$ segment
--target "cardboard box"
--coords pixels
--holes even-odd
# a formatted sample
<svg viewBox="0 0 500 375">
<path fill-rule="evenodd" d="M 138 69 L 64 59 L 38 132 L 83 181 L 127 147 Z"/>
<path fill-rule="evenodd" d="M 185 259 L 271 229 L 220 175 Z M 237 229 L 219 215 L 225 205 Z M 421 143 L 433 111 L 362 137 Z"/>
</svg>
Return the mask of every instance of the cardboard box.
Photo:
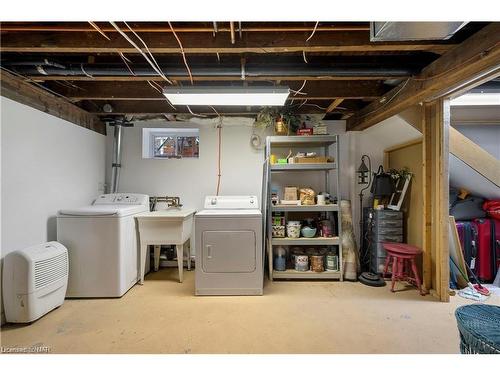
<svg viewBox="0 0 500 375">
<path fill-rule="evenodd" d="M 298 199 L 298 196 L 297 187 L 285 187 L 284 190 L 284 200 L 287 201 L 294 201 Z"/>
</svg>

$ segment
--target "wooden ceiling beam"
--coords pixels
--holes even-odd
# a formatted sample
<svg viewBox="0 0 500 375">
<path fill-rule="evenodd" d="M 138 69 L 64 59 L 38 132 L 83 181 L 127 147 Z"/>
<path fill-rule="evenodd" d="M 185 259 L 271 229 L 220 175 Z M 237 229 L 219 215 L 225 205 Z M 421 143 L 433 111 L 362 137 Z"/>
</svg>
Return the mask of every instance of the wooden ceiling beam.
<svg viewBox="0 0 500 375">
<path fill-rule="evenodd" d="M 78 125 L 105 135 L 106 131 L 105 124 L 101 122 L 98 117 L 63 99 L 40 88 L 28 83 L 22 79 L 3 70 L 0 70 L 0 75 L 1 95 L 10 99 L 37 109 Z"/>
<path fill-rule="evenodd" d="M 102 116 L 117 115 L 143 115 L 166 114 L 190 114 L 186 106 L 177 106 L 174 108 L 166 99 L 162 101 L 82 101 L 79 105 L 85 110 L 93 114 Z M 325 113 L 328 102 L 320 101 L 309 102 L 309 100 L 306 104 L 297 101 L 294 107 L 294 112 L 299 114 L 304 113 Z M 253 115 L 259 112 L 263 108 L 259 106 L 254 106 L 249 108 L 245 106 L 216 106 L 217 113 L 226 114 Z M 191 106 L 191 109 L 194 113 L 208 115 L 213 115 L 214 111 L 211 107 L 205 106 Z M 330 113 L 336 113 L 349 114 L 354 112 L 357 108 L 356 103 L 346 103 L 346 109 L 336 109 Z M 110 104 L 113 109 L 111 113 L 102 111 L 104 104 Z"/>
<path fill-rule="evenodd" d="M 76 82 L 69 84 L 62 81 L 45 83 L 50 89 L 73 101 L 90 100 L 164 100 L 164 96 L 157 90 L 152 87 L 146 82 Z M 379 81 L 334 81 L 330 82 L 322 81 L 311 81 L 306 84 L 303 91 L 306 95 L 295 95 L 291 94 L 290 98 L 314 100 L 332 100 L 337 98 L 350 99 L 362 99 L 371 100 L 379 98 L 388 90 L 388 86 Z M 281 81 L 280 85 L 289 87 L 294 90 L 298 90 L 303 83 L 300 81 Z M 162 87 L 171 85 L 159 83 Z"/>
<path fill-rule="evenodd" d="M 458 46 L 433 62 L 423 69 L 416 77 L 408 79 L 386 94 L 380 101 L 374 102 L 359 111 L 347 121 L 347 130 L 362 130 L 374 125 L 400 112 L 413 105 L 447 95 L 458 89 L 466 87 L 475 81 L 479 82 L 486 77 L 493 78 L 500 75 L 500 23 L 491 23 L 467 39 Z"/>
<path fill-rule="evenodd" d="M 329 52 L 379 52 L 427 51 L 437 53 L 443 53 L 453 48 L 454 44 L 450 42 L 408 42 L 374 43 L 370 42 L 369 32 L 365 31 L 338 31 L 317 33 L 310 41 L 305 42 L 311 32 L 278 33 L 274 32 L 246 33 L 232 44 L 230 38 L 218 38 L 206 33 L 185 33 L 181 38 L 185 54 L 196 54 L 225 53 L 229 54 L 254 53 Z M 112 33 L 108 35 L 109 41 L 96 32 L 74 32 L 68 33 L 60 32 L 46 33 L 2 32 L 1 52 L 60 53 L 117 53 L 138 54 L 137 50 L 132 46 L 118 33 Z M 176 54 L 181 52 L 179 45 L 171 33 L 144 33 L 140 35 L 153 54 Z"/>
<path fill-rule="evenodd" d="M 339 106 L 344 100 L 344 98 L 336 98 L 328 107 L 326 110 L 326 113 L 330 113 L 331 112 Z"/>
<path fill-rule="evenodd" d="M 22 25 L 2 23 L 2 31 L 15 32 L 98 32 L 93 27 L 82 25 L 77 26 L 59 25 L 44 25 L 34 24 Z M 242 32 L 312 32 L 314 28 L 314 22 L 309 26 L 242 26 Z M 365 25 L 332 25 L 318 26 L 315 32 L 363 31 L 370 31 L 369 24 Z M 170 26 L 140 26 L 130 25 L 136 33 L 171 33 Z M 175 26 L 175 32 L 179 34 L 186 33 L 211 33 L 215 32 L 213 27 L 195 27 Z M 117 33 L 116 29 L 112 27 L 99 24 L 102 31 L 108 33 Z M 218 26 L 217 32 L 230 32 L 230 27 L 224 26 Z M 123 32 L 132 33 L 126 27 Z"/>
</svg>

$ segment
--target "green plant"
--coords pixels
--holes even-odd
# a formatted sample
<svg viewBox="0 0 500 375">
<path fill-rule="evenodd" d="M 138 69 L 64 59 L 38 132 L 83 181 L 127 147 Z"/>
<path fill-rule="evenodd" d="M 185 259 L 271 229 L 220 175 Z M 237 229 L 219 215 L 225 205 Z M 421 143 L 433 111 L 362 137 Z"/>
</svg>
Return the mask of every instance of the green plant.
<svg viewBox="0 0 500 375">
<path fill-rule="evenodd" d="M 407 167 L 403 167 L 402 169 L 398 171 L 397 169 L 390 169 L 388 172 L 393 180 L 397 180 L 401 178 L 405 179 L 408 176 L 412 174 L 409 170 L 409 168 Z"/>
<path fill-rule="evenodd" d="M 289 133 L 294 134 L 296 133 L 299 128 L 301 123 L 300 116 L 295 114 L 291 108 L 287 107 L 285 107 L 281 114 L 282 117 L 289 130 Z"/>
<path fill-rule="evenodd" d="M 272 108 L 268 107 L 264 107 L 257 115 L 254 125 L 257 128 L 266 129 L 266 128 L 274 126 L 275 120 L 278 114 L 276 110 Z"/>
</svg>

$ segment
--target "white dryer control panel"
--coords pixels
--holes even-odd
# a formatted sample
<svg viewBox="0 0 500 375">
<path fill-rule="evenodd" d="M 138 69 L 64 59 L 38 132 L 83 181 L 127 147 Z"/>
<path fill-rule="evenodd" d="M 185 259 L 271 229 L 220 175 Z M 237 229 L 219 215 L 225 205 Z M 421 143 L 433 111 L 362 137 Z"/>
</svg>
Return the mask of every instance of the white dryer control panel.
<svg viewBox="0 0 500 375">
<path fill-rule="evenodd" d="M 227 210 L 234 209 L 259 209 L 258 200 L 256 196 L 206 196 L 205 200 L 204 209 L 223 209 Z"/>
<path fill-rule="evenodd" d="M 94 201 L 93 205 L 101 205 L 110 204 L 117 205 L 121 204 L 128 205 L 149 205 L 149 199 L 148 195 L 141 194 L 123 193 L 113 193 L 111 194 L 105 194 L 101 195 Z"/>
</svg>

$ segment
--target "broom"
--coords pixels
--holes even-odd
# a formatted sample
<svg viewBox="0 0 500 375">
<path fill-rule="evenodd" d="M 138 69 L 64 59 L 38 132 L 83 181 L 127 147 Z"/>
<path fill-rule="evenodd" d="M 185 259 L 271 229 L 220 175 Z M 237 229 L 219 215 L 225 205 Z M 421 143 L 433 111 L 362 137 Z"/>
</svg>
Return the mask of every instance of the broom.
<svg viewBox="0 0 500 375">
<path fill-rule="evenodd" d="M 474 273 L 473 273 L 465 261 L 465 264 L 468 270 L 471 274 L 477 283 L 477 285 L 473 285 L 470 281 L 467 281 L 468 286 L 474 293 L 474 291 L 484 296 L 488 296 L 491 294 L 489 290 L 480 284 L 477 278 Z M 465 280 L 468 280 L 468 278 L 463 272 L 453 259 L 454 258 L 450 257 L 451 260 L 462 276 Z"/>
</svg>

